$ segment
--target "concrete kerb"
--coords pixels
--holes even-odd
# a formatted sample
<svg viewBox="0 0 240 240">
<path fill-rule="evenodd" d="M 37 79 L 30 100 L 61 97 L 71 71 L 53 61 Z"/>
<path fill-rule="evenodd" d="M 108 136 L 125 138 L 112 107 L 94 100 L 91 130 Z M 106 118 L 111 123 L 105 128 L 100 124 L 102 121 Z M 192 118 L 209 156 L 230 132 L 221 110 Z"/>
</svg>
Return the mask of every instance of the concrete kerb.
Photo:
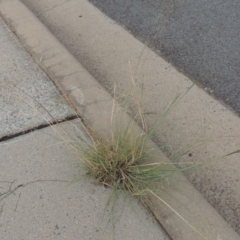
<svg viewBox="0 0 240 240">
<path fill-rule="evenodd" d="M 99 84 L 44 26 L 22 3 L 16 0 L 7 1 L 0 1 L 0 11 L 4 19 L 8 25 L 14 32 L 27 50 L 41 67 L 50 77 L 61 92 L 68 97 L 81 114 L 90 127 L 102 134 L 109 132 L 108 125 L 110 119 L 110 115 L 112 108 L 112 98 Z M 174 179 L 173 188 L 165 189 L 168 194 L 179 200 L 178 203 L 170 199 L 169 204 L 173 207 L 204 235 L 209 239 L 214 239 L 219 240 L 223 239 L 236 240 L 240 238 L 233 230 L 191 184 L 186 180 L 184 176 L 180 176 Z M 155 198 L 149 196 L 147 203 L 149 207 L 157 219 L 162 224 L 173 239 L 185 240 L 202 239 L 173 212 L 163 204 L 157 203 Z M 159 156 L 165 158 L 163 154 L 159 150 Z M 197 220 L 202 219 L 203 225 Z M 180 203 L 188 207 L 182 207 Z"/>
</svg>

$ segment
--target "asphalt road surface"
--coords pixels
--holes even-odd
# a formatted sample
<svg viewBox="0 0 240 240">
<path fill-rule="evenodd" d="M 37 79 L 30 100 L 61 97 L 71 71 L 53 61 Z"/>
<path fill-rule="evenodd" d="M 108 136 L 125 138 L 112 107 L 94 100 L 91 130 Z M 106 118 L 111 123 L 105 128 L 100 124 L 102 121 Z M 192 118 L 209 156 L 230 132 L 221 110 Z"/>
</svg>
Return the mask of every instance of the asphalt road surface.
<svg viewBox="0 0 240 240">
<path fill-rule="evenodd" d="M 147 44 L 177 68 L 192 79 L 198 82 L 207 91 L 221 101 L 230 106 L 240 115 L 240 0 L 138 0 L 88 0 L 110 17 L 121 24 L 143 42 Z"/>
</svg>

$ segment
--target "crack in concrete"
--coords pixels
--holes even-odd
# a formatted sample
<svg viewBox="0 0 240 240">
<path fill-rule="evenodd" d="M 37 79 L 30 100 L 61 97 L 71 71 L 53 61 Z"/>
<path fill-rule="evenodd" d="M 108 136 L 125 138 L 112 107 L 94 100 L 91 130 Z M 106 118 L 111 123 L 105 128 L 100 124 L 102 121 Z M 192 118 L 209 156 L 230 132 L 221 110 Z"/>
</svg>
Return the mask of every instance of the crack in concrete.
<svg viewBox="0 0 240 240">
<path fill-rule="evenodd" d="M 51 11 L 57 7 L 61 6 L 68 2 L 70 2 L 70 0 L 68 0 L 60 4 L 56 5 L 49 9 L 43 10 L 42 9 L 41 14 L 47 12 Z"/>
<path fill-rule="evenodd" d="M 7 141 L 14 138 L 24 135 L 31 132 L 45 128 L 53 125 L 57 125 L 57 124 L 65 122 L 79 118 L 78 116 L 74 115 L 72 115 L 60 120 L 55 120 L 49 123 L 38 125 L 40 126 L 33 127 L 26 130 L 15 133 L 11 135 L 7 135 L 0 138 L 0 143 L 6 141 Z"/>
</svg>

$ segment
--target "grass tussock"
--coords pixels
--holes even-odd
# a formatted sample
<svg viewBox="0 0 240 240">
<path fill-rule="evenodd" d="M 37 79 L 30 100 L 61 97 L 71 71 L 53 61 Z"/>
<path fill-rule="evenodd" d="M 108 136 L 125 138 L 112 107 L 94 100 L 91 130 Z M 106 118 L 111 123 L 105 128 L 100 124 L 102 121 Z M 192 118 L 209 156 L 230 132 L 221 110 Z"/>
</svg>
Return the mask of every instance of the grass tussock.
<svg viewBox="0 0 240 240">
<path fill-rule="evenodd" d="M 170 165 L 166 163 L 149 163 L 147 162 L 150 156 L 150 151 L 147 146 L 149 136 L 143 133 L 138 134 L 130 127 L 124 128 L 118 128 L 114 133 L 110 141 L 105 141 L 101 139 L 97 139 L 92 146 L 85 150 L 82 157 L 87 168 L 88 173 L 94 177 L 98 182 L 106 186 L 116 189 L 127 190 L 132 195 L 137 195 L 141 192 L 144 192 L 150 185 L 153 182 L 161 180 L 169 176 L 174 172 L 174 168 Z"/>
<path fill-rule="evenodd" d="M 90 134 L 92 141 L 79 155 L 85 166 L 88 174 L 94 177 L 99 183 L 117 190 L 126 190 L 132 195 L 136 195 L 140 196 L 151 188 L 152 183 L 164 180 L 181 171 L 186 171 L 195 167 L 192 163 L 182 164 L 181 168 L 176 168 L 173 163 L 165 159 L 161 159 L 157 158 L 157 161 L 152 161 L 154 153 L 154 149 L 149 143 L 154 135 L 155 129 L 159 127 L 161 123 L 176 104 L 181 96 L 177 96 L 151 129 L 147 126 L 142 105 L 142 88 L 136 85 L 135 78 L 132 78 L 132 87 L 128 95 L 128 99 L 130 95 L 132 105 L 129 108 L 129 99 L 122 103 L 124 111 L 119 111 L 115 109 L 115 100 L 118 98 L 114 97 L 111 122 L 109 132 L 111 136 L 104 139 L 98 136 L 95 132 Z M 187 152 L 174 154 L 172 158 L 178 158 Z M 133 113 L 132 118 L 125 116 L 128 111 Z M 114 95 L 115 96 L 115 88 Z"/>
<path fill-rule="evenodd" d="M 99 182 L 114 189 L 126 190 L 133 195 L 143 190 L 149 182 L 154 181 L 165 176 L 166 176 L 166 168 L 164 171 L 163 164 L 147 164 L 146 162 L 149 156 L 148 152 L 146 150 L 146 144 L 148 140 L 147 136 L 142 133 L 138 135 L 130 127 L 125 129 L 116 131 L 111 143 L 101 140 L 97 140 L 91 147 L 84 151 L 83 158 L 85 164 L 89 172 L 89 174 L 96 178 Z"/>
</svg>

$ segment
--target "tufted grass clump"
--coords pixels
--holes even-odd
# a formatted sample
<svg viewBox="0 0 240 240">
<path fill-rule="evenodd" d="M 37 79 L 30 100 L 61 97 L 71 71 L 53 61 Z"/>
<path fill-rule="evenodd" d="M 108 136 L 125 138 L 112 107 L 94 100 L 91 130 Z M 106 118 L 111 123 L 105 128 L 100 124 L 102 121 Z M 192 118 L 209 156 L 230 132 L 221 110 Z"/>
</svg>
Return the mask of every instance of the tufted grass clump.
<svg viewBox="0 0 240 240">
<path fill-rule="evenodd" d="M 105 141 L 102 139 L 95 140 L 93 145 L 84 151 L 83 158 L 86 167 L 89 174 L 93 176 L 98 182 L 106 186 L 116 189 L 127 190 L 132 195 L 136 195 L 140 192 L 144 192 L 152 182 L 161 180 L 174 173 L 174 168 L 170 165 L 166 163 L 146 163 L 150 155 L 150 151 L 147 146 L 147 143 L 149 139 L 149 135 L 143 133 L 137 134 L 132 127 L 129 126 L 124 129 L 120 128 L 117 129 L 112 137 L 111 141 Z"/>
<path fill-rule="evenodd" d="M 133 118 L 124 118 L 122 113 L 114 113 L 114 108 L 112 120 L 116 124 L 110 124 L 109 131 L 111 136 L 102 138 L 97 135 L 96 132 L 90 134 L 92 140 L 81 152 L 80 157 L 86 169 L 87 173 L 95 178 L 98 183 L 116 190 L 121 190 L 129 192 L 131 195 L 140 197 L 150 190 L 153 183 L 165 180 L 172 176 L 173 174 L 193 168 L 193 165 L 180 168 L 176 168 L 173 164 L 165 158 L 160 160 L 158 156 L 156 162 L 152 161 L 154 155 L 154 151 L 153 147 L 150 147 L 149 143 L 153 136 L 156 128 L 163 119 L 160 119 L 158 123 L 153 128 L 149 130 L 145 122 L 142 106 L 138 103 L 137 108 L 138 109 Z M 178 99 L 178 96 L 162 116 L 165 118 Z M 140 124 L 141 128 L 135 126 Z"/>
</svg>

